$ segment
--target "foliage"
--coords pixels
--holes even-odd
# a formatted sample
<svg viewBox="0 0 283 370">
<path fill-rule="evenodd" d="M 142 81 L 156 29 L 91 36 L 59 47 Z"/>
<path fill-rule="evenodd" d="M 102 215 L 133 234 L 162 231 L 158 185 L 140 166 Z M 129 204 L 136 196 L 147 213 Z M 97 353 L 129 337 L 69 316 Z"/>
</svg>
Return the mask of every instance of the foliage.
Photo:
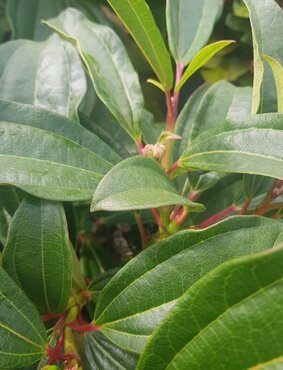
<svg viewBox="0 0 283 370">
<path fill-rule="evenodd" d="M 147 369 L 280 369 L 283 363 L 282 265 L 283 241 L 283 89 L 282 4 L 274 0 L 200 0 L 159 2 L 140 0 L 52 0 L 0 0 L 0 341 L 0 369 Z"/>
</svg>

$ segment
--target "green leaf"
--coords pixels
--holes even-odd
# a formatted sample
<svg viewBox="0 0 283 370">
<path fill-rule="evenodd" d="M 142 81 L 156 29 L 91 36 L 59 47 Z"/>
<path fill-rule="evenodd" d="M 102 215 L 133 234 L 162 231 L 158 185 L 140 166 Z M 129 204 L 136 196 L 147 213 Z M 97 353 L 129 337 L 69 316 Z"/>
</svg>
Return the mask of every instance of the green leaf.
<svg viewBox="0 0 283 370">
<path fill-rule="evenodd" d="M 167 3 L 166 15 L 170 49 L 173 56 L 176 61 L 184 66 L 188 64 L 201 48 L 205 46 L 211 35 L 215 23 L 219 14 L 222 9 L 222 2 L 217 0 L 202 0 L 194 1 L 172 0 L 168 0 Z"/>
<path fill-rule="evenodd" d="M 102 334 L 98 332 L 94 332 L 85 335 L 83 344 L 81 354 L 83 361 L 85 370 L 100 369 L 134 370 L 137 362 L 138 358 L 137 354 L 126 351 L 116 346 Z"/>
<path fill-rule="evenodd" d="M 242 193 L 243 192 L 242 185 L 242 175 L 238 174 L 227 174 L 229 175 L 224 175 L 224 177 L 212 187 L 202 193 L 198 196 L 197 201 L 205 205 L 206 209 L 202 214 L 191 215 L 190 220 L 190 224 L 196 225 L 203 222 L 217 213 L 227 208 L 232 206 L 236 206 L 240 205 L 244 201 Z"/>
<path fill-rule="evenodd" d="M 208 45 L 199 51 L 194 57 L 181 78 L 175 89 L 176 92 L 178 92 L 190 77 L 197 71 L 202 67 L 217 53 L 224 48 L 232 43 L 236 42 L 232 40 L 224 40 L 222 41 L 215 42 L 213 43 Z"/>
<path fill-rule="evenodd" d="M 148 158 L 140 156 L 136 156 L 125 160 L 113 167 L 101 181 L 96 189 L 92 200 L 91 211 L 105 210 L 106 211 L 120 211 L 144 209 L 179 204 L 188 206 L 192 212 L 199 212 L 204 210 L 202 204 L 194 203 L 179 195 L 174 187 L 158 163 Z"/>
<path fill-rule="evenodd" d="M 43 356 L 47 340 L 46 332 L 43 324 L 35 308 L 22 291 L 3 269 L 0 266 L 0 340 L 1 344 L 0 353 L 0 368 L 11 369 L 19 368 L 30 365 L 36 362 Z"/>
<path fill-rule="evenodd" d="M 112 164 L 103 158 L 109 158 L 109 161 L 117 162 L 119 157 L 115 152 L 96 136 L 78 124 L 64 117 L 37 107 L 15 103 L 0 101 L 0 164 L 0 183 L 14 185 L 31 194 L 45 199 L 66 201 L 75 200 L 89 200 L 99 180 L 112 168 Z"/>
<path fill-rule="evenodd" d="M 249 11 L 253 34 L 254 52 L 254 82 L 253 113 L 262 112 L 277 112 L 277 102 L 276 91 L 270 68 L 265 68 L 260 55 L 265 54 L 276 60 L 283 66 L 283 49 L 282 45 L 283 23 L 283 12 L 279 5 L 273 0 L 257 1 L 259 0 L 244 0 L 249 10 Z"/>
<path fill-rule="evenodd" d="M 276 221 L 257 217 L 238 217 L 233 218 L 202 231 L 187 230 L 179 233 L 148 248 L 133 259 L 116 274 L 100 294 L 94 319 L 96 324 L 101 326 L 101 333 L 118 346 L 129 351 L 140 352 L 153 330 L 167 313 L 174 305 L 179 297 L 197 280 L 209 271 L 225 261 L 240 256 L 263 250 L 271 246 L 275 243 L 278 236 L 282 231 L 282 225 Z"/>
<path fill-rule="evenodd" d="M 24 193 L 17 189 L 13 187 L 9 186 L 0 186 L 0 204 L 2 204 L 10 215 L 13 216 L 13 215 L 19 206 L 24 196 Z"/>
<path fill-rule="evenodd" d="M 72 119 L 78 120 L 77 113 L 78 108 L 86 91 L 86 77 L 80 59 L 72 45 L 60 39 L 57 35 L 53 35 L 45 42 L 39 42 L 19 40 L 6 43 L 0 47 L 0 98 L 4 100 L 16 101 L 20 103 L 33 104 L 55 111 Z"/>
<path fill-rule="evenodd" d="M 217 129 L 209 131 L 197 137 L 191 144 L 190 148 L 180 157 L 180 167 L 186 169 L 200 169 L 208 171 L 243 173 L 261 175 L 283 179 L 282 169 L 283 161 L 283 152 L 282 148 L 283 132 L 283 115 L 277 114 L 262 114 L 237 121 L 228 121 L 221 127 Z"/>
<path fill-rule="evenodd" d="M 276 60 L 266 55 L 263 55 L 263 57 L 269 64 L 272 70 L 276 87 L 277 93 L 278 107 L 278 111 L 279 113 L 283 113 L 283 66 Z"/>
<path fill-rule="evenodd" d="M 156 24 L 149 7 L 144 0 L 107 0 L 126 27 L 134 39 L 148 61 L 158 78 L 165 88 L 170 89 L 173 84 L 173 75 L 170 57 L 160 32 Z"/>
<path fill-rule="evenodd" d="M 186 292 L 153 335 L 148 344 L 136 369 L 142 370 L 151 369 L 176 369 L 180 370 L 193 369 L 255 369 L 274 360 L 275 364 L 283 354 L 282 346 L 278 345 L 283 339 L 282 329 L 283 321 L 283 310 L 277 309 L 283 305 L 283 249 L 276 248 L 262 253 L 227 262 L 209 273 L 197 282 Z"/>
<path fill-rule="evenodd" d="M 114 116 L 126 132 L 135 140 L 140 139 L 141 133 L 140 127 L 143 114 L 143 108 L 144 102 L 137 74 L 134 70 L 126 51 L 126 50 L 118 36 L 109 27 L 96 24 L 88 20 L 82 13 L 75 9 L 70 8 L 65 11 L 57 18 L 45 22 L 46 25 L 55 31 L 63 38 L 72 43 L 76 48 L 85 66 L 98 95 Z"/>
<path fill-rule="evenodd" d="M 246 199 L 250 200 L 257 196 L 261 195 L 267 192 L 267 191 L 271 186 L 274 182 L 274 179 L 266 177 L 253 175 L 244 175 L 243 178 L 243 189 Z"/>
<path fill-rule="evenodd" d="M 71 254 L 69 244 L 69 239 L 65 214 L 63 206 L 58 203 L 53 203 L 31 197 L 27 197 L 21 204 L 14 216 L 10 225 L 7 242 L 3 254 L 3 267 L 33 302 L 41 313 L 62 313 L 64 310 L 68 301 L 71 288 Z"/>
<path fill-rule="evenodd" d="M 0 243 L 3 245 L 5 245 L 7 237 L 8 229 L 10 222 L 10 216 L 4 207 L 0 206 Z M 1 253 L 0 255 L 0 261 L 1 259 Z"/>
<path fill-rule="evenodd" d="M 7 11 L 13 30 L 13 38 L 18 39 L 28 39 L 40 41 L 45 40 L 50 34 L 49 30 L 40 23 L 43 18 L 49 18 L 54 17 L 62 11 L 67 5 L 67 0 L 52 0 L 51 2 L 43 0 L 7 0 Z"/>
</svg>

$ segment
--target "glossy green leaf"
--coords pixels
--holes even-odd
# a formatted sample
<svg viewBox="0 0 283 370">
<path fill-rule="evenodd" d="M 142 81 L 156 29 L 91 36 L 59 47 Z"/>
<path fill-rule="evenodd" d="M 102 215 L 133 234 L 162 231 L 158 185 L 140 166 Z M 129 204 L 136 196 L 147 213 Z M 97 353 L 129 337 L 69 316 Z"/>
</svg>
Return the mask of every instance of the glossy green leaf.
<svg viewBox="0 0 283 370">
<path fill-rule="evenodd" d="M 0 165 L 0 183 L 13 185 L 22 189 L 31 194 L 45 199 L 58 200 L 86 200 L 90 199 L 98 182 L 113 166 L 109 161 L 118 162 L 119 156 L 99 138 L 76 123 L 64 117 L 38 107 L 8 102 L 0 101 Z"/>
<path fill-rule="evenodd" d="M 175 0 L 168 0 L 166 12 L 169 43 L 171 52 L 176 62 L 182 64 L 183 66 L 187 65 L 202 47 L 206 44 L 210 37 L 215 23 L 217 19 L 218 15 L 222 8 L 222 2 L 217 0 L 195 0 L 191 1 Z"/>
<path fill-rule="evenodd" d="M 145 209 L 171 205 L 180 204 L 188 206 L 192 212 L 204 211 L 204 207 L 200 204 L 194 203 L 179 195 L 161 167 L 156 161 L 142 156 L 137 156 L 125 160 L 116 165 L 102 180 L 97 187 L 92 200 L 91 211 L 105 210 L 106 211 L 119 211 Z"/>
<path fill-rule="evenodd" d="M 141 124 L 144 102 L 137 74 L 134 70 L 126 51 L 121 41 L 112 29 L 106 26 L 99 25 L 89 21 L 80 11 L 70 8 L 65 11 L 57 18 L 45 22 L 50 28 L 57 32 L 60 36 L 74 44 L 80 56 L 84 63 L 88 73 L 95 88 L 97 94 L 115 117 L 126 132 L 135 140 L 139 139 L 141 135 Z"/>
<path fill-rule="evenodd" d="M 283 321 L 283 312 L 279 308 L 283 303 L 283 249 L 276 248 L 261 253 L 227 262 L 209 273 L 197 282 L 186 292 L 153 335 L 148 344 L 136 369 L 152 370 L 171 369 L 185 370 L 190 369 L 206 369 L 217 370 L 221 368 L 234 370 L 243 369 L 253 369 L 277 360 L 283 355 L 282 345 L 277 345 L 283 341 L 282 329 Z"/>
<path fill-rule="evenodd" d="M 175 91 L 179 91 L 189 78 L 197 71 L 202 67 L 216 54 L 221 50 L 235 41 L 231 40 L 222 40 L 224 41 L 219 41 L 208 45 L 202 49 L 196 54 L 187 68 L 179 82 L 176 87 Z"/>
<path fill-rule="evenodd" d="M 50 1 L 42 0 L 7 0 L 7 12 L 12 26 L 13 34 L 13 38 L 18 39 L 27 39 L 41 41 L 46 39 L 50 34 L 49 30 L 41 24 L 41 19 L 54 17 L 62 11 L 68 5 L 68 0 L 54 0 Z"/>
<path fill-rule="evenodd" d="M 283 163 L 283 152 L 282 148 L 283 132 L 283 115 L 277 114 L 263 114 L 236 121 L 228 121 L 221 127 L 217 129 L 209 131 L 197 137 L 191 144 L 190 148 L 180 157 L 180 167 L 186 169 L 200 169 L 209 171 L 224 172 L 231 172 L 261 175 L 283 179 L 282 167 Z"/>
<path fill-rule="evenodd" d="M 261 1 L 255 0 L 244 0 L 249 10 L 250 18 L 253 32 L 254 52 L 254 82 L 253 113 L 262 112 L 277 112 L 277 102 L 276 89 L 270 68 L 265 68 L 261 55 L 261 54 L 265 54 L 276 60 L 283 66 L 283 48 L 282 44 L 283 24 L 283 12 L 279 5 L 273 0 L 265 0 Z"/>
<path fill-rule="evenodd" d="M 83 344 L 81 354 L 83 361 L 85 370 L 100 369 L 106 369 L 129 370 L 134 370 L 138 359 L 138 355 L 129 351 L 126 351 L 116 346 L 102 334 L 98 332 L 93 333 L 85 335 Z"/>
<path fill-rule="evenodd" d="M 78 120 L 77 113 L 78 107 L 82 99 L 86 92 L 86 79 L 83 67 L 74 47 L 67 42 L 60 39 L 57 35 L 53 35 L 45 42 L 39 42 L 19 40 L 6 43 L 0 47 L 0 98 L 5 100 L 16 101 L 20 103 L 33 104 L 55 111 L 72 119 Z"/>
<path fill-rule="evenodd" d="M 16 284 L 2 268 L 0 268 L 0 341 L 1 345 L 0 350 L 0 367 L 3 369 L 15 369 L 30 365 L 38 361 L 43 356 L 47 340 L 46 331 L 37 311 L 33 305 Z"/>
<path fill-rule="evenodd" d="M 276 60 L 266 55 L 263 55 L 263 57 L 269 64 L 272 70 L 275 82 L 277 93 L 278 107 L 277 111 L 280 113 L 283 113 L 283 66 Z"/>
<path fill-rule="evenodd" d="M 64 310 L 68 301 L 71 288 L 71 254 L 69 244 L 69 239 L 65 214 L 63 206 L 58 203 L 53 203 L 31 197 L 27 197 L 21 204 L 14 216 L 10 225 L 7 242 L 3 254 L 3 267 L 33 302 L 41 313 L 62 313 Z"/>
<path fill-rule="evenodd" d="M 165 88 L 170 89 L 173 84 L 173 75 L 170 57 L 164 42 L 150 10 L 145 0 L 107 0 L 126 27 L 134 39 L 148 61 L 158 78 Z"/>
<path fill-rule="evenodd" d="M 263 250 L 273 245 L 282 230 L 282 225 L 276 221 L 257 217 L 236 217 L 202 231 L 189 230 L 181 232 L 148 248 L 133 259 L 116 274 L 103 290 L 99 297 L 94 320 L 97 325 L 101 325 L 101 333 L 118 346 L 129 351 L 140 352 L 153 330 L 185 291 L 190 286 L 209 271 L 225 261 L 240 256 Z"/>
</svg>

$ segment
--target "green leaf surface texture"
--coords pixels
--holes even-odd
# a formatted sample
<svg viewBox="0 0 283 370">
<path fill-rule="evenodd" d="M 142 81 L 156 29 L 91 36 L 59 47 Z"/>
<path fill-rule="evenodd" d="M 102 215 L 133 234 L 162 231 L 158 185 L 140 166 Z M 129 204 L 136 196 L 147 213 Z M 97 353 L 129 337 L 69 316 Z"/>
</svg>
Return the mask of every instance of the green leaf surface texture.
<svg viewBox="0 0 283 370">
<path fill-rule="evenodd" d="M 155 160 L 140 156 L 136 156 L 125 160 L 113 167 L 101 181 L 96 189 L 92 200 L 91 209 L 93 211 L 103 210 L 108 211 L 118 211 L 135 210 L 160 207 L 169 205 L 180 204 L 188 206 L 191 210 L 196 212 L 203 211 L 204 207 L 200 204 L 192 202 L 178 194 L 177 191 L 159 164 Z"/>
<path fill-rule="evenodd" d="M 150 9 L 145 0 L 107 0 L 116 13 L 122 21 L 138 45 L 162 84 L 169 90 L 173 84 L 173 76 L 171 60 L 163 39 L 150 10 Z"/>
<path fill-rule="evenodd" d="M 141 253 L 120 270 L 116 274 L 101 292 L 98 301 L 94 319 L 95 323 L 101 326 L 101 333 L 118 346 L 129 351 L 140 353 L 152 332 L 175 304 L 180 296 L 196 281 L 220 264 L 230 259 L 264 250 L 269 247 L 273 246 L 282 230 L 282 225 L 276 221 L 258 217 L 234 217 L 202 231 L 182 231 L 169 238 L 155 244 Z"/>
<path fill-rule="evenodd" d="M 47 344 L 47 338 L 44 326 L 34 306 L 22 291 L 4 270 L 0 267 L 0 341 L 1 345 L 0 350 L 0 367 L 3 369 L 15 369 L 30 365 L 39 360 L 44 355 L 44 348 Z"/>
<path fill-rule="evenodd" d="M 38 42 L 26 40 L 19 40 L 13 41 L 3 44 L 0 48 L 0 98 L 4 100 L 15 101 L 21 103 L 32 104 L 37 105 L 56 112 L 78 121 L 77 110 L 86 92 L 86 79 L 84 70 L 79 57 L 74 47 L 69 43 L 60 39 L 58 35 L 53 35 L 44 42 Z"/>
<path fill-rule="evenodd" d="M 209 273 L 197 282 L 186 292 L 153 335 L 141 358 L 137 369 L 153 369 L 152 364 L 156 370 L 167 369 L 173 369 L 184 370 L 189 368 L 194 369 L 229 369 L 233 370 L 271 368 L 273 360 L 276 370 L 276 361 L 280 361 L 283 352 L 282 343 L 283 336 L 282 332 L 283 316 L 281 308 L 283 301 L 283 247 L 271 249 L 267 251 L 227 262 Z"/>
<path fill-rule="evenodd" d="M 112 167 L 112 162 L 118 162 L 120 157 L 107 145 L 99 138 L 78 124 L 58 114 L 47 111 L 42 108 L 3 101 L 0 101 L 0 139 L 1 143 L 0 156 L 1 169 L 0 174 L 0 183 L 14 185 L 33 195 L 46 199 L 63 201 L 74 200 L 86 200 L 90 199 L 97 184 L 100 180 Z"/>
<path fill-rule="evenodd" d="M 244 0 L 244 1 L 248 8 L 253 32 L 254 54 L 254 88 L 253 109 L 253 113 L 262 112 L 264 113 L 277 111 L 277 95 L 272 72 L 267 63 L 263 63 L 262 54 L 265 54 L 274 59 L 282 65 L 283 65 L 283 46 L 282 42 L 283 26 L 283 11 L 277 3 L 273 0 Z"/>
<path fill-rule="evenodd" d="M 168 35 L 170 50 L 176 62 L 186 66 L 197 53 L 207 42 L 210 37 L 219 12 L 222 10 L 222 2 L 218 0 L 168 0 L 166 12 Z"/>
<path fill-rule="evenodd" d="M 93 84 L 97 94 L 115 117 L 126 132 L 135 140 L 139 139 L 141 135 L 141 130 L 140 126 L 143 118 L 143 114 L 144 102 L 137 74 L 134 69 L 127 54 L 126 50 L 119 38 L 111 28 L 91 22 L 79 11 L 73 8 L 70 8 L 65 11 L 57 18 L 48 21 L 46 24 L 63 38 L 71 42 L 76 48 L 85 66 Z"/>
<path fill-rule="evenodd" d="M 282 148 L 283 136 L 283 114 L 270 114 L 272 113 L 247 117 L 246 119 L 240 120 L 227 120 L 225 124 L 215 130 L 211 130 L 197 137 L 191 144 L 188 150 L 183 153 L 180 160 L 180 167 L 187 169 L 199 169 L 209 171 L 243 173 L 267 176 L 282 179 L 283 152 Z"/>
<path fill-rule="evenodd" d="M 7 241 L 3 254 L 3 267 L 33 302 L 41 313 L 63 313 L 68 301 L 72 283 L 71 276 L 72 264 L 67 223 L 63 206 L 58 203 L 54 203 L 30 197 L 27 197 L 21 204 L 14 216 L 10 226 Z"/>
</svg>

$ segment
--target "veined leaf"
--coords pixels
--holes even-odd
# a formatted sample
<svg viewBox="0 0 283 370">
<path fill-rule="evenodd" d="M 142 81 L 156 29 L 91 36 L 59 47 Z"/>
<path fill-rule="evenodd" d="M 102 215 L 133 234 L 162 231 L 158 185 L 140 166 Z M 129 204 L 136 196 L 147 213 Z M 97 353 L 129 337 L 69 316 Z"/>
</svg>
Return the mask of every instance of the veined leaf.
<svg viewBox="0 0 283 370">
<path fill-rule="evenodd" d="M 282 231 L 282 225 L 276 221 L 257 217 L 235 217 L 202 231 L 196 231 L 192 230 L 180 232 L 169 238 L 153 245 L 141 253 L 120 270 L 116 274 L 102 291 L 99 297 L 94 320 L 96 324 L 101 326 L 101 332 L 107 338 L 121 348 L 134 352 L 140 352 L 154 329 L 174 305 L 179 297 L 196 281 L 218 265 L 230 259 L 260 251 L 272 246 Z"/>
<path fill-rule="evenodd" d="M 91 207 L 91 211 L 103 210 L 110 211 L 119 211 L 145 209 L 171 205 L 180 204 L 188 206 L 192 212 L 204 211 L 204 207 L 200 204 L 192 202 L 178 194 L 176 190 L 158 163 L 148 158 L 140 156 L 136 156 L 125 160 L 116 165 L 102 180 L 96 190 L 93 197 Z"/>
<path fill-rule="evenodd" d="M 41 313 L 62 313 L 67 304 L 71 288 L 71 254 L 69 244 L 69 239 L 65 214 L 63 206 L 58 203 L 53 203 L 31 197 L 27 197 L 21 204 L 14 216 L 10 225 L 7 242 L 3 254 L 3 267 L 33 302 Z"/>
<path fill-rule="evenodd" d="M 194 0 L 190 1 L 176 0 L 168 0 L 166 12 L 168 33 L 170 49 L 173 56 L 176 61 L 184 66 L 187 65 L 196 54 L 207 42 L 211 34 L 218 15 L 222 8 L 222 2 L 217 0 Z"/>
<path fill-rule="evenodd" d="M 114 116 L 126 132 L 135 140 L 139 139 L 141 135 L 141 129 L 140 127 L 143 114 L 143 108 L 144 102 L 137 74 L 134 70 L 126 51 L 121 41 L 111 28 L 96 24 L 88 20 L 82 13 L 75 9 L 70 8 L 65 11 L 57 18 L 44 23 L 56 32 L 63 38 L 74 44 L 79 54 L 85 65 L 92 82 L 98 95 Z"/>
<path fill-rule="evenodd" d="M 84 365 L 84 370 L 101 369 L 134 370 L 138 359 L 138 355 L 122 349 L 116 346 L 102 334 L 98 332 L 94 332 L 85 335 L 81 353 Z"/>
<path fill-rule="evenodd" d="M 219 41 L 208 45 L 202 49 L 196 54 L 187 68 L 179 82 L 176 87 L 175 91 L 179 91 L 181 88 L 191 76 L 203 66 L 218 52 L 235 41 L 231 40 L 222 40 L 224 41 Z"/>
<path fill-rule="evenodd" d="M 20 103 L 33 104 L 55 111 L 72 119 L 78 120 L 77 114 L 77 110 L 86 92 L 86 77 L 79 57 L 74 47 L 67 42 L 60 39 L 57 35 L 53 35 L 45 42 L 38 42 L 23 40 L 14 41 L 3 44 L 0 48 L 0 98 L 4 100 L 16 101 Z"/>
<path fill-rule="evenodd" d="M 21 202 L 24 196 L 24 193 L 20 191 L 20 190 L 13 187 L 7 186 L 0 186 L 0 202 L 10 215 L 11 217 L 14 214 Z"/>
<path fill-rule="evenodd" d="M 189 369 L 248 369 L 273 368 L 268 366 L 272 362 L 276 363 L 283 354 L 283 350 L 281 345 L 283 338 L 282 330 L 283 320 L 282 310 L 278 309 L 283 303 L 283 249 L 274 249 L 250 256 L 227 262 L 209 273 L 197 282 L 186 292 L 156 331 L 151 338 L 141 358 L 137 369 L 151 370 L 172 369 L 184 370 Z"/>
<path fill-rule="evenodd" d="M 13 34 L 13 38 L 18 39 L 28 39 L 40 41 L 45 40 L 50 34 L 49 30 L 41 24 L 41 20 L 45 17 L 49 18 L 54 17 L 62 11 L 67 6 L 68 0 L 52 0 L 51 2 L 43 0 L 7 0 L 7 12 L 12 26 Z"/>
<path fill-rule="evenodd" d="M 263 57 L 269 64 L 272 70 L 274 77 L 277 93 L 278 107 L 278 111 L 279 113 L 283 113 L 283 66 L 276 60 L 266 55 L 263 55 Z"/>
<path fill-rule="evenodd" d="M 0 367 L 6 369 L 15 369 L 30 365 L 38 361 L 44 354 L 45 347 L 47 344 L 47 335 L 43 324 L 35 308 L 22 291 L 4 270 L 0 266 L 0 340 L 1 344 L 0 353 Z"/>
<path fill-rule="evenodd" d="M 96 136 L 74 122 L 64 117 L 41 108 L 13 103 L 0 101 L 0 144 L 0 183 L 13 185 L 22 189 L 31 194 L 45 199 L 56 200 L 89 200 L 99 180 L 112 168 L 112 164 L 103 158 L 108 158 L 113 161 L 119 157 L 115 152 Z"/>
<path fill-rule="evenodd" d="M 283 163 L 283 152 L 282 148 L 283 132 L 283 115 L 277 114 L 260 114 L 262 115 L 252 116 L 242 121 L 228 121 L 220 128 L 205 133 L 197 137 L 191 144 L 190 149 L 183 153 L 180 159 L 180 167 L 186 169 L 200 169 L 209 171 L 243 173 L 261 175 L 283 179 L 282 167 Z"/>
<path fill-rule="evenodd" d="M 277 112 L 277 101 L 275 85 L 271 70 L 264 67 L 261 55 L 265 54 L 276 60 L 283 66 L 283 48 L 282 44 L 283 24 L 283 12 L 279 5 L 273 0 L 264 0 L 260 1 L 256 0 L 244 0 L 249 10 L 250 18 L 253 32 L 254 54 L 254 82 L 253 113 L 262 112 Z"/>
<path fill-rule="evenodd" d="M 145 0 L 107 0 L 126 27 L 138 45 L 162 84 L 163 84 L 165 88 L 170 89 L 173 84 L 173 75 L 170 57 L 160 32 L 155 22 L 151 12 Z"/>
</svg>

